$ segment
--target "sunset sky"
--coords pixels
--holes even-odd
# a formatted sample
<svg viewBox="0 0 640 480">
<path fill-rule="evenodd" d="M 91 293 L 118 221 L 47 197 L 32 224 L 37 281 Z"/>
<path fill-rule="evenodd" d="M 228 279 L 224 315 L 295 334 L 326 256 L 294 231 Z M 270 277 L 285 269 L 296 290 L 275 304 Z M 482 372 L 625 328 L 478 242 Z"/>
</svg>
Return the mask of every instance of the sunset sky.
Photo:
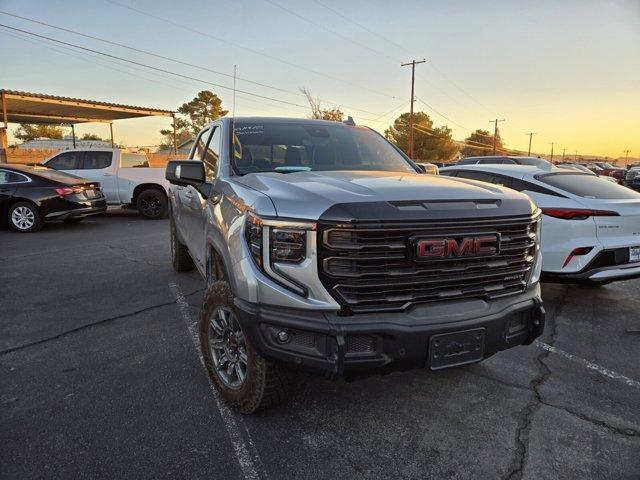
<svg viewBox="0 0 640 480">
<path fill-rule="evenodd" d="M 426 111 L 437 125 L 450 125 L 455 139 L 463 139 L 475 128 L 491 129 L 490 118 L 505 118 L 501 131 L 507 147 L 527 150 L 527 132 L 534 131 L 533 152 L 549 153 L 549 142 L 557 142 L 554 151 L 620 157 L 627 148 L 633 157 L 640 157 L 640 0 L 516 1 L 367 1 L 219 0 L 215 1 L 119 0 L 60 1 L 0 0 L 0 10 L 142 49 L 232 75 L 236 63 L 239 77 L 275 87 L 268 88 L 238 80 L 238 89 L 290 103 L 297 106 L 238 93 L 235 115 L 308 116 L 308 109 L 298 90 L 305 86 L 328 107 L 337 106 L 360 123 L 383 131 L 399 113 L 409 110 L 410 69 L 399 63 L 426 57 L 427 63 L 417 67 L 416 109 Z M 38 92 L 174 110 L 202 89 L 210 89 L 222 97 L 225 108 L 232 109 L 232 91 L 195 80 L 189 80 L 39 41 L 0 29 L 0 88 Z M 74 35 L 1 14 L 1 23 L 232 88 L 230 78 Z M 159 144 L 159 129 L 167 126 L 166 118 L 116 122 L 115 140 L 129 146 Z M 95 124 L 76 128 L 79 135 L 89 130 L 108 137 L 108 127 Z"/>
</svg>

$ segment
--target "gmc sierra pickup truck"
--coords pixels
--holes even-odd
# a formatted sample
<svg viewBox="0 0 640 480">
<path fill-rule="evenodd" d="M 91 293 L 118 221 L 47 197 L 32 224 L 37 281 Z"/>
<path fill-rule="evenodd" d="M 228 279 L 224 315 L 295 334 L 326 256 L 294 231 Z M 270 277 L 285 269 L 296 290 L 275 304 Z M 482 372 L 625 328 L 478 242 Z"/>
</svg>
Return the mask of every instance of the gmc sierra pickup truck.
<svg viewBox="0 0 640 480">
<path fill-rule="evenodd" d="M 169 194 L 172 265 L 177 272 L 197 268 L 208 284 L 199 323 L 200 344 L 210 378 L 225 401 L 241 413 L 251 413 L 282 400 L 293 369 L 322 373 L 330 378 L 349 377 L 420 367 L 436 370 L 474 363 L 505 349 L 532 342 L 544 329 L 544 311 L 540 297 L 539 210 L 527 196 L 494 184 L 424 174 L 423 170 L 376 132 L 364 127 L 319 120 L 264 118 L 223 118 L 202 129 L 187 160 L 168 163 L 165 176 L 171 185 Z"/>
</svg>

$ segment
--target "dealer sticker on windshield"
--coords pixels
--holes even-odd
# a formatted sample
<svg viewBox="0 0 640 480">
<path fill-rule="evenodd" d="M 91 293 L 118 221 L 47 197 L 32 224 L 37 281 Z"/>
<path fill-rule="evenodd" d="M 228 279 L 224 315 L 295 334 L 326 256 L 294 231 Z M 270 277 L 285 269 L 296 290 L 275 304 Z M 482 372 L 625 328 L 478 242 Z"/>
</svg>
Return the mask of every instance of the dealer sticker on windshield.
<svg viewBox="0 0 640 480">
<path fill-rule="evenodd" d="M 629 252 L 629 261 L 632 262 L 640 262 L 640 246 L 636 246 L 638 247 L 630 247 Z"/>
</svg>

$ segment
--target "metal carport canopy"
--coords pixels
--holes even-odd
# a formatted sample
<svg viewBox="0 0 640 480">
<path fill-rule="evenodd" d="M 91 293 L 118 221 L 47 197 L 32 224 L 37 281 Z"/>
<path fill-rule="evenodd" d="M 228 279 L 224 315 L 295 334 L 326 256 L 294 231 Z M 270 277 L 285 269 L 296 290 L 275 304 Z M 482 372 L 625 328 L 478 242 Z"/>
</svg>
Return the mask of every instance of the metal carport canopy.
<svg viewBox="0 0 640 480">
<path fill-rule="evenodd" d="M 110 123 L 117 120 L 154 116 L 173 117 L 174 112 L 167 110 L 155 109 L 73 98 L 26 92 L 7 90 L 0 90 L 0 109 L 5 128 L 7 123 L 64 124 L 72 124 L 92 122 Z"/>
</svg>

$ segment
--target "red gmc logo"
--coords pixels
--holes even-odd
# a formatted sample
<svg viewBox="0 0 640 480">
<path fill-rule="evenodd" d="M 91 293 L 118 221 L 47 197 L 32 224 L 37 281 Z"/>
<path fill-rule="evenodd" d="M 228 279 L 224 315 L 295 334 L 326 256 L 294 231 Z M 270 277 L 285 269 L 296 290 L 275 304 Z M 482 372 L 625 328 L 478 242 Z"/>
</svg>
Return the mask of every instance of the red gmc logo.
<svg viewBox="0 0 640 480">
<path fill-rule="evenodd" d="M 416 253 L 417 257 L 422 259 L 429 258 L 463 257 L 486 256 L 492 256 L 498 254 L 499 240 L 498 235 L 493 234 L 479 237 L 466 237 L 459 240 L 454 238 L 424 239 L 417 240 L 417 249 Z"/>
</svg>

